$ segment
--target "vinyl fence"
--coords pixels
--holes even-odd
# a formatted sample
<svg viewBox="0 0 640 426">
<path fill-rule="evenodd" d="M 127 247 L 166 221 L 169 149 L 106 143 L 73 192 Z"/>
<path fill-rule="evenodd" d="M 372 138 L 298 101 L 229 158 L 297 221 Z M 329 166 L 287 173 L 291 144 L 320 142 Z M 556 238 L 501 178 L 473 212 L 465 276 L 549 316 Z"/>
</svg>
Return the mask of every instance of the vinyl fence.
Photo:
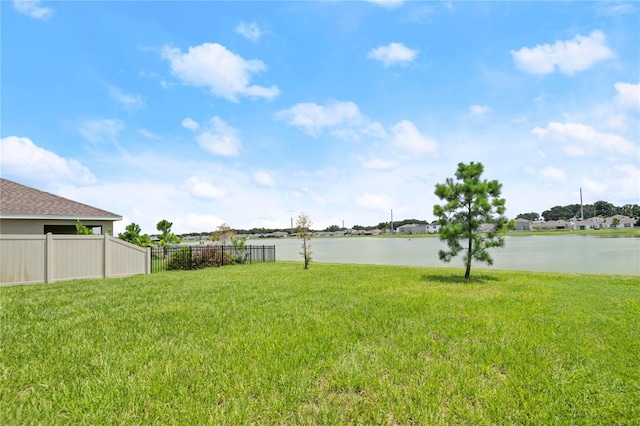
<svg viewBox="0 0 640 426">
<path fill-rule="evenodd" d="M 0 286 L 5 285 L 35 283 L 48 283 L 72 279 L 121 277 L 139 274 L 149 274 L 151 270 L 151 248 L 142 248 L 108 235 L 47 235 L 0 235 Z"/>
<path fill-rule="evenodd" d="M 275 262 L 275 246 L 255 246 L 249 245 L 242 248 L 238 248 L 230 245 L 177 245 L 179 246 L 152 247 L 152 273 L 169 270 L 189 270 L 220 266 L 239 263 L 270 262 Z"/>
</svg>

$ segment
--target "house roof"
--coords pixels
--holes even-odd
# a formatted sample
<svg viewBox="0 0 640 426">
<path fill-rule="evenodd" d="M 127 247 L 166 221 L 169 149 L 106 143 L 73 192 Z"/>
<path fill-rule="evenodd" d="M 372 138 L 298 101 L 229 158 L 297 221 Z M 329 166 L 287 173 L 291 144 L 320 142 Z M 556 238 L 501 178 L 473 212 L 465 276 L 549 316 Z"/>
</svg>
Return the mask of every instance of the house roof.
<svg viewBox="0 0 640 426">
<path fill-rule="evenodd" d="M 614 215 L 614 216 L 606 218 L 604 223 L 610 224 L 613 222 L 614 218 L 618 218 L 620 222 L 620 224 L 629 223 L 635 224 L 636 220 L 627 216 L 621 215 Z"/>
<path fill-rule="evenodd" d="M 72 219 L 105 220 L 122 220 L 122 216 L 94 207 L 11 181 L 0 177 L 0 218 L 7 219 Z"/>
</svg>

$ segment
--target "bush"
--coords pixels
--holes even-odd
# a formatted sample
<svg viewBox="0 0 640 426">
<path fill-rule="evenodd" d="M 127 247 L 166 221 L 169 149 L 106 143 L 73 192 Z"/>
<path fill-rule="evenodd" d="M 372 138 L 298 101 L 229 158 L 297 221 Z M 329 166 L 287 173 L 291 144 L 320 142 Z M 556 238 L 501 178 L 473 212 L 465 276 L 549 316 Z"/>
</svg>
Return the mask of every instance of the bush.
<svg viewBox="0 0 640 426">
<path fill-rule="evenodd" d="M 169 259 L 167 263 L 167 270 L 186 270 L 195 269 L 193 263 L 193 257 L 192 252 L 190 247 L 184 247 L 179 250 L 171 254 Z"/>
<path fill-rule="evenodd" d="M 199 269 L 211 267 L 215 267 L 237 263 L 236 259 L 232 254 L 228 247 L 214 245 L 211 246 L 184 247 L 170 255 L 167 265 L 167 269 L 172 270 L 184 270 Z"/>
</svg>

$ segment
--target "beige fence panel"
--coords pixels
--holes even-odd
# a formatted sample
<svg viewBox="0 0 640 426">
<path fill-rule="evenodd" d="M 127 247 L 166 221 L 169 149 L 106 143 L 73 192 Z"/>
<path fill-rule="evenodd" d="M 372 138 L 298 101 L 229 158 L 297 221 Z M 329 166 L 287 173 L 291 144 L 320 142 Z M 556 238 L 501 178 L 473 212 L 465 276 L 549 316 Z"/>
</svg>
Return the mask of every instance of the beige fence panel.
<svg viewBox="0 0 640 426">
<path fill-rule="evenodd" d="M 46 278 L 46 235 L 0 235 L 0 284 L 9 283 L 38 283 L 45 282 Z"/>
<path fill-rule="evenodd" d="M 73 279 L 118 277 L 151 273 L 151 249 L 138 247 L 108 235 L 48 235 L 0 235 L 0 285 L 53 282 Z"/>
<path fill-rule="evenodd" d="M 151 274 L 151 252 L 150 248 L 144 248 L 133 245 L 117 238 L 109 237 L 107 262 L 108 276 L 113 277 L 127 276 L 137 274 Z"/>
<path fill-rule="evenodd" d="M 88 278 L 100 278 L 104 277 L 104 269 L 103 265 L 104 255 L 104 236 L 98 235 L 54 235 L 52 240 L 53 262 L 50 282 L 73 279 Z"/>
</svg>

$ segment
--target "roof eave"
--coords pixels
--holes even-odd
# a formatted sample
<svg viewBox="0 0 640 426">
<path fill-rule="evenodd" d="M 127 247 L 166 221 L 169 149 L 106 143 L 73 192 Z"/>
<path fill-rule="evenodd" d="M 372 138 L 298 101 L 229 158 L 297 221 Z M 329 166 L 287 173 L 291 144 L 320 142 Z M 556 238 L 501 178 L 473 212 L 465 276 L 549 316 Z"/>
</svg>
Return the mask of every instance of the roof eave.
<svg viewBox="0 0 640 426">
<path fill-rule="evenodd" d="M 59 215 L 35 215 L 13 214 L 0 214 L 0 219 L 11 219 L 34 220 L 89 220 L 112 221 L 118 221 L 122 220 L 122 216 L 83 216 L 77 215 L 73 216 Z"/>
</svg>

